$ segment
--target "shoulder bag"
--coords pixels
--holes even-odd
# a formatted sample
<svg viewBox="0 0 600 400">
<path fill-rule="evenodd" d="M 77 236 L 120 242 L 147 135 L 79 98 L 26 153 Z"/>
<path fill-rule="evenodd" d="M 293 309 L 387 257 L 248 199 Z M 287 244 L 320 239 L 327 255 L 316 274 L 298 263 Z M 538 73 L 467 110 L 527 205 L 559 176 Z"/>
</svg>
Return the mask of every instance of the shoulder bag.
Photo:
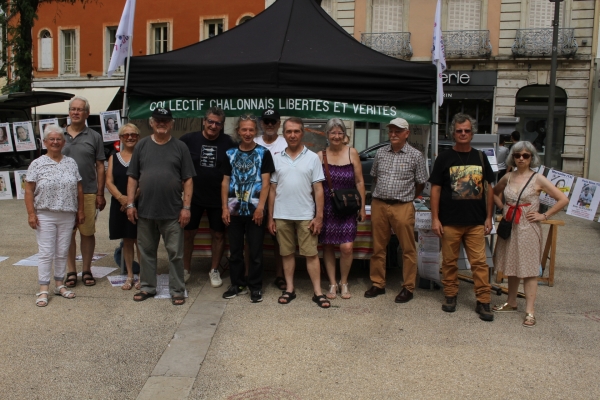
<svg viewBox="0 0 600 400">
<path fill-rule="evenodd" d="M 356 188 L 346 189 L 333 189 L 333 187 L 330 174 L 325 150 L 323 150 L 323 161 L 325 168 L 325 173 L 333 206 L 334 213 L 338 215 L 344 216 L 356 214 L 361 208 L 361 198 L 360 194 Z"/>
<path fill-rule="evenodd" d="M 513 223 L 516 213 L 515 211 L 510 221 L 509 221 L 503 217 L 499 223 L 497 230 L 497 233 L 500 238 L 507 240 L 511 235 L 512 231 Z M 515 209 L 518 209 L 519 202 L 522 194 L 524 190 L 528 185 L 533 177 L 536 173 L 534 172 L 530 177 L 526 184 L 525 184 L 518 197 L 516 204 Z"/>
</svg>

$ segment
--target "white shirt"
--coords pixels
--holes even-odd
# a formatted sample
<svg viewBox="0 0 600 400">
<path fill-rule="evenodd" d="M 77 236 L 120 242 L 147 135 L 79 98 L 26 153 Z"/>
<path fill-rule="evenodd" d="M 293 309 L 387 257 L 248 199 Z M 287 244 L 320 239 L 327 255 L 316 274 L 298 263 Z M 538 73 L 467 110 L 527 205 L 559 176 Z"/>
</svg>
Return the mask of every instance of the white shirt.
<svg viewBox="0 0 600 400">
<path fill-rule="evenodd" d="M 275 171 L 271 176 L 271 183 L 277 184 L 273 215 L 273 219 L 306 220 L 312 220 L 315 215 L 315 204 L 312 195 L 312 184 L 325 180 L 322 165 L 317 154 L 309 150 L 304 146 L 303 150 L 294 160 L 284 151 L 273 157 L 275 167 Z"/>
<path fill-rule="evenodd" d="M 284 151 L 287 147 L 287 142 L 282 136 L 278 136 L 276 140 L 270 144 L 266 144 L 262 136 L 253 138 L 255 142 L 269 149 L 272 156 L 275 156 L 280 153 Z"/>
<path fill-rule="evenodd" d="M 34 207 L 36 211 L 43 210 L 47 211 L 68 212 L 77 212 L 78 207 L 77 194 L 77 183 L 82 179 L 79 173 L 78 167 L 74 159 L 64 155 L 59 164 L 46 155 L 43 155 L 32 162 L 27 170 L 26 181 L 36 183 L 34 194 Z"/>
</svg>

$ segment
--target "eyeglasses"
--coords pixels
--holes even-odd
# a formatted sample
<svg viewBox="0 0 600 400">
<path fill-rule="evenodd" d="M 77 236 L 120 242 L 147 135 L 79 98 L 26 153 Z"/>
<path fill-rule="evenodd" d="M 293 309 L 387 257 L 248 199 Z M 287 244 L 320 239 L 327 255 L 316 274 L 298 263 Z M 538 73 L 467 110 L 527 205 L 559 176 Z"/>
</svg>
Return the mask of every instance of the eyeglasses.
<svg viewBox="0 0 600 400">
<path fill-rule="evenodd" d="M 118 136 L 121 136 L 119 137 L 135 138 L 139 137 L 139 134 L 135 133 L 124 133 Z"/>
<path fill-rule="evenodd" d="M 346 134 L 342 131 L 331 131 L 327 133 L 334 136 L 342 136 Z"/>
<path fill-rule="evenodd" d="M 82 112 L 87 111 L 87 110 L 83 108 L 78 108 L 72 107 L 68 109 L 70 110 L 68 111 L 73 112 Z"/>
<path fill-rule="evenodd" d="M 522 158 L 526 160 L 530 159 L 531 155 L 532 154 L 526 153 L 514 153 L 513 156 L 514 159 L 518 159 L 522 157 Z"/>
<path fill-rule="evenodd" d="M 218 127 L 222 126 L 223 124 L 223 122 L 216 121 L 209 119 L 207 119 L 206 122 L 209 125 L 214 125 Z"/>
<path fill-rule="evenodd" d="M 45 138 L 44 141 L 53 142 L 60 142 L 64 140 L 63 138 Z"/>
<path fill-rule="evenodd" d="M 255 116 L 251 114 L 245 114 L 240 116 L 240 120 L 248 120 L 255 121 L 256 123 L 257 119 L 256 116 Z"/>
<path fill-rule="evenodd" d="M 472 132 L 472 130 L 470 129 L 458 129 L 454 131 L 456 132 L 454 133 L 459 133 L 459 134 L 463 133 L 463 132 L 468 134 Z"/>
<path fill-rule="evenodd" d="M 261 121 L 265 124 L 263 125 L 275 125 L 280 121 L 268 119 L 264 119 Z"/>
</svg>

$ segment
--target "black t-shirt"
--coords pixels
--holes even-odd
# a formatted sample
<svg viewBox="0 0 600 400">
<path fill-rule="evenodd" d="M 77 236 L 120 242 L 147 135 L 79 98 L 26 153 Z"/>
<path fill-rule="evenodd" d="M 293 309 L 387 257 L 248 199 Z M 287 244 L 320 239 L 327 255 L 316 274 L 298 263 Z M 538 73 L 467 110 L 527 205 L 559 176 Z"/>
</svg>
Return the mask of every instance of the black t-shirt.
<svg viewBox="0 0 600 400">
<path fill-rule="evenodd" d="M 468 152 L 458 152 L 452 149 L 442 152 L 436 160 L 429 180 L 431 184 L 441 186 L 439 210 L 439 219 L 442 225 L 455 225 L 464 226 L 484 224 L 487 214 L 484 192 L 483 177 L 490 184 L 494 182 L 494 174 L 486 155 L 473 148 Z M 483 169 L 481 163 L 481 158 L 483 158 Z"/>
<path fill-rule="evenodd" d="M 221 133 L 215 140 L 207 140 L 200 131 L 188 133 L 182 136 L 180 140 L 186 144 L 189 149 L 192 160 L 197 174 L 194 178 L 194 188 L 192 201 L 195 205 L 207 207 L 214 207 L 221 208 L 221 185 L 223 177 L 222 168 L 223 162 L 226 157 L 226 151 L 236 145 L 229 135 Z"/>
</svg>

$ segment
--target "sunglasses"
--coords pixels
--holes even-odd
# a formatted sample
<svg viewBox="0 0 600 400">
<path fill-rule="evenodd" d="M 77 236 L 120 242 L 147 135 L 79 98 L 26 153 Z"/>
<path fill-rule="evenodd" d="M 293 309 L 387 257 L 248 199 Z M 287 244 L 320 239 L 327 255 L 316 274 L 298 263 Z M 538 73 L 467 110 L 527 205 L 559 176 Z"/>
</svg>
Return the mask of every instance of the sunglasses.
<svg viewBox="0 0 600 400">
<path fill-rule="evenodd" d="M 264 124 L 265 125 L 276 125 L 278 121 L 276 120 L 267 119 L 263 119 L 262 121 Z"/>
<path fill-rule="evenodd" d="M 118 136 L 121 136 L 119 137 L 135 138 L 139 137 L 139 134 L 135 133 L 124 133 Z"/>
<path fill-rule="evenodd" d="M 522 157 L 522 158 L 526 160 L 530 159 L 531 155 L 532 154 L 526 153 L 514 153 L 513 156 L 514 159 L 518 159 Z"/>
<path fill-rule="evenodd" d="M 470 129 L 459 129 L 454 131 L 456 132 L 454 133 L 458 133 L 460 134 L 464 132 L 465 133 L 469 134 L 473 131 Z"/>
<path fill-rule="evenodd" d="M 248 120 L 255 121 L 256 123 L 257 119 L 254 115 L 249 114 L 245 114 L 240 116 L 240 120 L 244 120 L 244 121 Z"/>
<path fill-rule="evenodd" d="M 206 122 L 209 125 L 214 125 L 218 127 L 222 126 L 223 124 L 223 122 L 216 121 L 209 119 L 207 119 Z"/>
</svg>

